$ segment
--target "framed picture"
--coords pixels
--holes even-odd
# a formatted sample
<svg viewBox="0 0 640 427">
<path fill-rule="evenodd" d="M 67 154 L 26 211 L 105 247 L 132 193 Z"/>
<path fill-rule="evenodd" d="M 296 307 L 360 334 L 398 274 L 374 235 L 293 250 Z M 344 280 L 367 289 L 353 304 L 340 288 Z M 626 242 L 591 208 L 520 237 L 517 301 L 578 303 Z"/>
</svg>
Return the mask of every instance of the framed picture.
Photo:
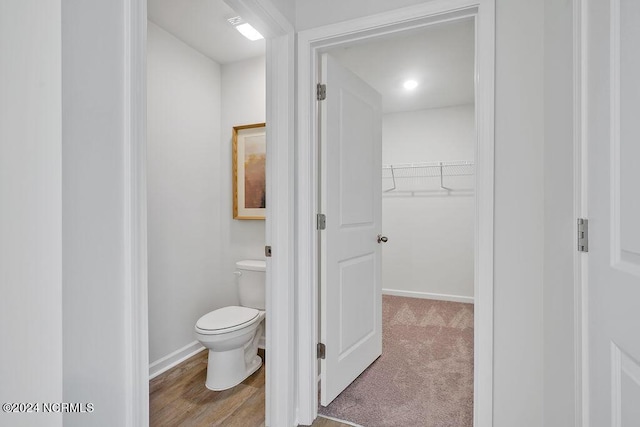
<svg viewBox="0 0 640 427">
<path fill-rule="evenodd" d="M 233 127 L 233 219 L 246 219 L 265 220 L 266 188 L 266 136 L 265 123 L 260 123 Z"/>
</svg>

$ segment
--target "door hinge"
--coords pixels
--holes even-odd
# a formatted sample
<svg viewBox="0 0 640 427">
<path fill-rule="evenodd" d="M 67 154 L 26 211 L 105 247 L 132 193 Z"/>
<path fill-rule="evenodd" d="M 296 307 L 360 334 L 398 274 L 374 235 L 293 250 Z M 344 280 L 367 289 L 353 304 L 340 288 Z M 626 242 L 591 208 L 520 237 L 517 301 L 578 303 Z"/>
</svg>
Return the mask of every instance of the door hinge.
<svg viewBox="0 0 640 427">
<path fill-rule="evenodd" d="M 317 346 L 317 358 L 320 359 L 325 359 L 326 353 L 326 347 L 324 343 L 318 343 Z"/>
<path fill-rule="evenodd" d="M 325 230 L 326 228 L 326 215 L 324 214 L 317 214 L 317 227 L 316 225 L 317 230 Z"/>
<path fill-rule="evenodd" d="M 578 218 L 577 221 L 577 250 L 580 252 L 588 252 L 588 219 Z"/>
<path fill-rule="evenodd" d="M 267 246 L 269 245 L 265 246 L 265 257 L 271 257 L 272 255 L 272 250 L 271 246 Z"/>
<path fill-rule="evenodd" d="M 317 86 L 317 99 L 318 101 L 325 100 L 326 98 L 326 84 L 322 84 L 318 83 Z"/>
</svg>

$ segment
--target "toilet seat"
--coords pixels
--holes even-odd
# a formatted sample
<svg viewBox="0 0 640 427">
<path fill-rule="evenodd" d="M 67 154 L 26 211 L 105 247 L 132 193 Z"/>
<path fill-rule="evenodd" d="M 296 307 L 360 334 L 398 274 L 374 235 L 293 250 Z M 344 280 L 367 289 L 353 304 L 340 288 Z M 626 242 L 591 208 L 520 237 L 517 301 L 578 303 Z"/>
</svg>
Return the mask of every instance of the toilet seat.
<svg viewBox="0 0 640 427">
<path fill-rule="evenodd" d="M 255 322 L 260 316 L 260 310 L 247 307 L 235 306 L 228 306 L 213 311 L 206 314 L 199 319 L 196 324 L 196 330 L 200 333 L 210 335 L 222 334 L 238 330 L 248 326 Z"/>
</svg>

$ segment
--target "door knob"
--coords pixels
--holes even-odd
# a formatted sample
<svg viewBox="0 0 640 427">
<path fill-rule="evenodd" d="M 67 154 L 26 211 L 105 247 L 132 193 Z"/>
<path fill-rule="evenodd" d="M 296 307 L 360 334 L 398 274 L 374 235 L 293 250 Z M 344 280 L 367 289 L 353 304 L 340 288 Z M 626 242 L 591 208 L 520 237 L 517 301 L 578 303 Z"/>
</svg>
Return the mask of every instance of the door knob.
<svg viewBox="0 0 640 427">
<path fill-rule="evenodd" d="M 385 236 L 380 235 L 382 234 L 378 234 L 377 238 L 377 242 L 380 243 L 386 243 L 388 240 L 389 239 Z"/>
</svg>

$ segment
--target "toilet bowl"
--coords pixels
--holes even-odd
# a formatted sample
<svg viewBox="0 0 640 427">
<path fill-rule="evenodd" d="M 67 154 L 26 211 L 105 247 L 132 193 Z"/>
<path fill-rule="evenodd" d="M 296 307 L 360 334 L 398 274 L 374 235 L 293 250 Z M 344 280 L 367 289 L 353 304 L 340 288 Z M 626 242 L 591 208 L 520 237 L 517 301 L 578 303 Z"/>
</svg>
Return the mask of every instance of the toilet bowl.
<svg viewBox="0 0 640 427">
<path fill-rule="evenodd" d="M 258 344 L 262 331 L 265 312 L 247 307 L 229 306 L 209 313 L 199 319 L 196 325 L 196 338 L 209 350 L 207 372 L 206 387 L 211 390 L 220 391 L 236 386 L 262 366 L 262 360 L 257 354 Z"/>
<path fill-rule="evenodd" d="M 195 325 L 195 334 L 199 342 L 208 349 L 208 357 L 207 376 L 205 384 L 208 389 L 216 391 L 226 390 L 239 384 L 261 367 L 263 361 L 257 353 L 259 343 L 264 331 L 264 280 L 265 262 L 256 260 L 245 260 L 236 263 L 238 280 L 238 288 L 241 306 L 228 306 L 210 312 L 202 316 Z"/>
</svg>

